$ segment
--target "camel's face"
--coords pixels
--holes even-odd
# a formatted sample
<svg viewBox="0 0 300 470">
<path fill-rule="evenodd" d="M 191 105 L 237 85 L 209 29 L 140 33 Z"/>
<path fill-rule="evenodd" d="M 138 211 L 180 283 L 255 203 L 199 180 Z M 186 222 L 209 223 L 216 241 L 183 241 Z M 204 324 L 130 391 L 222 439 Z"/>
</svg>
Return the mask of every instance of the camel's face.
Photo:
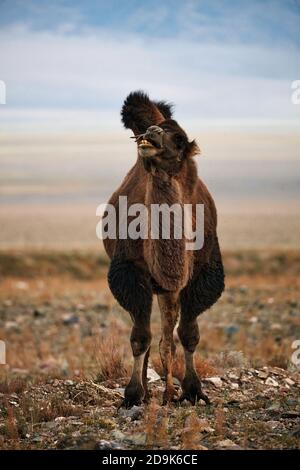
<svg viewBox="0 0 300 470">
<path fill-rule="evenodd" d="M 172 170 L 172 167 L 177 168 L 179 163 L 183 160 L 190 145 L 186 134 L 174 120 L 169 119 L 162 122 L 159 126 L 157 125 L 150 126 L 144 134 L 138 136 L 138 151 L 143 160 L 145 168 L 148 172 L 154 168 L 161 168 L 165 170 Z"/>
</svg>

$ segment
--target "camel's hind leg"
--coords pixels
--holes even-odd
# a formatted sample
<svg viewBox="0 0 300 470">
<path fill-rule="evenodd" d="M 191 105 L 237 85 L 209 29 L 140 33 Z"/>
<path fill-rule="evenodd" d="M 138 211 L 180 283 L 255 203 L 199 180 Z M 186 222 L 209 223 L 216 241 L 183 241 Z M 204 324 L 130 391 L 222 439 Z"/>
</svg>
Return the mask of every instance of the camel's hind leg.
<svg viewBox="0 0 300 470">
<path fill-rule="evenodd" d="M 176 394 L 173 382 L 172 369 L 173 363 L 173 359 L 175 355 L 175 346 L 173 336 L 173 332 L 177 321 L 179 309 L 179 302 L 178 293 L 166 293 L 158 295 L 158 301 L 161 313 L 162 335 L 159 346 L 161 359 L 166 377 L 166 386 L 163 398 L 163 403 L 165 404 L 173 400 Z"/>
</svg>

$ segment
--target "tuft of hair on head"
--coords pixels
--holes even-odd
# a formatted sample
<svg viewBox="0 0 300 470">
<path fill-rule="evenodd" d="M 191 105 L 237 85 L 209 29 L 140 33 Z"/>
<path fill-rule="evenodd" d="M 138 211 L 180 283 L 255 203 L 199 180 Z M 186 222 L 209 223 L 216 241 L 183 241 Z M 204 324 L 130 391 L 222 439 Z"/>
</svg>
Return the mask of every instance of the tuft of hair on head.
<svg viewBox="0 0 300 470">
<path fill-rule="evenodd" d="M 175 104 L 164 101 L 160 100 L 162 101 L 154 101 L 154 103 L 163 115 L 165 119 L 171 119 L 173 115 L 173 111 L 174 105 Z"/>
<path fill-rule="evenodd" d="M 165 102 L 161 101 L 157 103 L 150 100 L 149 96 L 144 91 L 139 90 L 130 93 L 125 100 L 121 110 L 121 117 L 124 127 L 132 130 L 135 135 L 146 132 L 147 128 L 152 125 L 158 125 L 166 119 L 166 115 L 171 115 L 171 105 Z"/>
</svg>

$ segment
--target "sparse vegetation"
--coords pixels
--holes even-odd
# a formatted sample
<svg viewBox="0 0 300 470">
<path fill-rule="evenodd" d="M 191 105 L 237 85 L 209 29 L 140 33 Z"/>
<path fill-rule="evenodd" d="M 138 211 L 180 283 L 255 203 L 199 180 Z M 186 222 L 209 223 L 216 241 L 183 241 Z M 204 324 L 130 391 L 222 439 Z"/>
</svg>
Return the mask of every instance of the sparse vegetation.
<svg viewBox="0 0 300 470">
<path fill-rule="evenodd" d="M 7 343 L 7 365 L 0 367 L 0 449 L 99 448 L 102 441 L 127 448 L 270 448 L 295 448 L 299 447 L 300 387 L 299 370 L 290 364 L 292 340 L 300 337 L 299 259 L 296 253 L 256 253 L 254 261 L 249 252 L 245 254 L 225 254 L 225 266 L 227 270 L 227 288 L 219 303 L 199 318 L 201 340 L 195 360 L 197 371 L 203 379 L 203 387 L 212 400 L 212 405 L 204 406 L 201 402 L 194 408 L 188 404 L 162 407 L 161 402 L 164 383 L 160 379 L 150 384 L 152 399 L 144 408 L 122 413 L 118 410 L 131 368 L 130 344 L 128 339 L 131 326 L 130 317 L 112 299 L 105 280 L 105 264 L 103 260 L 103 272 L 95 270 L 97 256 L 78 254 L 82 271 L 90 273 L 88 277 L 68 268 L 69 256 L 62 255 L 64 260 L 60 268 L 59 253 L 53 253 L 50 272 L 42 265 L 46 261 L 29 254 L 26 263 L 20 259 L 13 267 L 1 266 L 2 280 L 0 287 L 0 338 Z M 158 345 L 160 330 L 159 309 L 154 305 L 152 317 L 153 344 L 149 366 L 162 376 Z M 175 377 L 181 381 L 183 374 L 182 348 L 176 338 L 177 358 L 175 364 Z M 32 256 L 34 268 L 29 268 Z"/>
</svg>

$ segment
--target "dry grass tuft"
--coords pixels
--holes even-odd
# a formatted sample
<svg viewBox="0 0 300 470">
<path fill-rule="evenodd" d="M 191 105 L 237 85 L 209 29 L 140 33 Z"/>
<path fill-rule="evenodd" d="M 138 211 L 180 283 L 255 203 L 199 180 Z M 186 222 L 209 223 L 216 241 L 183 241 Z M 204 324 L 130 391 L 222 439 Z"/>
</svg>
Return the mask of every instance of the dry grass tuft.
<svg viewBox="0 0 300 470">
<path fill-rule="evenodd" d="M 200 445 L 201 422 L 194 411 L 185 419 L 184 428 L 182 432 L 182 449 L 186 450 L 193 449 L 198 449 Z"/>
<path fill-rule="evenodd" d="M 129 366 L 125 362 L 124 358 L 128 357 L 124 344 L 120 343 L 120 336 L 115 332 L 112 326 L 112 332 L 96 341 L 95 350 L 95 359 L 99 370 L 95 381 L 100 382 L 112 379 L 117 379 L 127 377 L 129 377 Z"/>
<path fill-rule="evenodd" d="M 144 424 L 145 428 L 146 436 L 146 443 L 149 448 L 157 447 L 164 448 L 169 448 L 168 427 L 168 421 L 169 423 L 167 408 L 160 408 L 157 403 L 153 398 L 147 407 L 146 412 Z"/>
</svg>

